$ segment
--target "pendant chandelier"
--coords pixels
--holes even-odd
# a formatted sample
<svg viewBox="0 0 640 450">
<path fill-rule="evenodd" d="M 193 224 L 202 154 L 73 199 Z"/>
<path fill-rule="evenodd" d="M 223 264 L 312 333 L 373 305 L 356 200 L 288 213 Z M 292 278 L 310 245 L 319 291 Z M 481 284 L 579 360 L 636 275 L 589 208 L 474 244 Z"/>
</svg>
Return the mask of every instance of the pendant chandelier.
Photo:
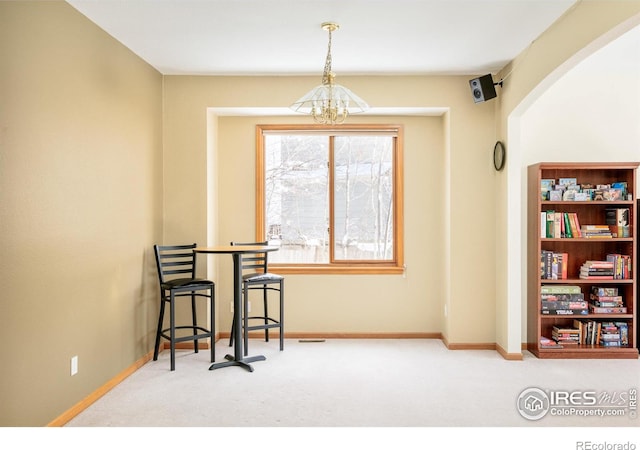
<svg viewBox="0 0 640 450">
<path fill-rule="evenodd" d="M 333 125 L 343 123 L 350 114 L 362 113 L 369 108 L 368 104 L 363 100 L 345 87 L 335 83 L 335 75 L 331 69 L 331 42 L 332 32 L 338 30 L 340 25 L 330 22 L 325 22 L 320 26 L 329 33 L 328 50 L 322 80 L 322 84 L 316 87 L 290 106 L 294 111 L 306 114 L 310 114 L 316 123 Z"/>
</svg>

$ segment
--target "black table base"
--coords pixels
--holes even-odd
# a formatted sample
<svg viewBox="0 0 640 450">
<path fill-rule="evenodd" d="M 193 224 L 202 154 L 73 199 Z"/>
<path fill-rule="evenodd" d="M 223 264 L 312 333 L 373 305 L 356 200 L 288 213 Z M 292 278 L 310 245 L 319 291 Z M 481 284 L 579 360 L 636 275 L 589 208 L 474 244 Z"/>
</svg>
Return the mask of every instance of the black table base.
<svg viewBox="0 0 640 450">
<path fill-rule="evenodd" d="M 245 357 L 239 360 L 236 360 L 233 355 L 227 354 L 224 358 L 228 361 L 217 363 L 211 364 L 208 370 L 214 370 L 220 368 L 231 366 L 240 366 L 244 368 L 250 372 L 253 372 L 253 367 L 249 363 L 256 361 L 262 361 L 266 360 L 266 357 L 262 355 L 258 355 L 249 357 Z"/>
</svg>

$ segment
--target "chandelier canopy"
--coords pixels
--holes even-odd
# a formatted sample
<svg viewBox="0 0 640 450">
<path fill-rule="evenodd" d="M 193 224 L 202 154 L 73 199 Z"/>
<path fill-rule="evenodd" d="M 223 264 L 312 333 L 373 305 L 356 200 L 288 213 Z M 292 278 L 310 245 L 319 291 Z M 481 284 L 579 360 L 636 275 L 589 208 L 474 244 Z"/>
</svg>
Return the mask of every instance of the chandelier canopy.
<svg viewBox="0 0 640 450">
<path fill-rule="evenodd" d="M 338 30 L 340 25 L 330 22 L 325 22 L 320 26 L 329 33 L 328 50 L 323 73 L 322 84 L 317 86 L 291 105 L 290 108 L 297 112 L 311 115 L 315 122 L 322 124 L 342 124 L 350 114 L 362 113 L 369 108 L 368 104 L 361 98 L 345 87 L 335 83 L 335 75 L 332 71 L 331 65 L 332 61 L 331 52 L 332 32 Z"/>
</svg>

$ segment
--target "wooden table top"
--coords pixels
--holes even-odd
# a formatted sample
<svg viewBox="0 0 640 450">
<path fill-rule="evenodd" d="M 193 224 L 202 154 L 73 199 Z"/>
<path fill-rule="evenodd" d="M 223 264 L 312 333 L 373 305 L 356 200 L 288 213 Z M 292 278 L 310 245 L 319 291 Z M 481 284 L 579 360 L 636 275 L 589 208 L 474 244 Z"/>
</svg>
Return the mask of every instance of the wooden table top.
<svg viewBox="0 0 640 450">
<path fill-rule="evenodd" d="M 200 253 L 259 253 L 266 252 L 275 251 L 279 250 L 279 246 L 267 245 L 268 246 L 258 245 L 215 245 L 217 246 L 205 247 L 196 247 L 193 252 Z"/>
</svg>

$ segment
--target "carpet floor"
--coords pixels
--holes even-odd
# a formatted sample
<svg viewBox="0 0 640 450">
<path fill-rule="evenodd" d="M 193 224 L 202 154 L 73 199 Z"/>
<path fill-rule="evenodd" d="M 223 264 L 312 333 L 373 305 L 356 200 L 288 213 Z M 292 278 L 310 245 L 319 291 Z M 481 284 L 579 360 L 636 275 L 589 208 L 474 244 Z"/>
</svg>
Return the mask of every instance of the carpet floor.
<svg viewBox="0 0 640 450">
<path fill-rule="evenodd" d="M 629 397 L 640 388 L 640 360 L 540 360 L 525 351 L 524 361 L 507 361 L 494 351 L 470 350 L 448 350 L 441 341 L 433 339 L 387 339 L 371 340 L 329 339 L 323 342 L 302 342 L 287 339 L 284 352 L 278 351 L 277 342 L 250 341 L 250 354 L 264 354 L 267 360 L 253 363 L 254 373 L 238 367 L 230 367 L 209 371 L 208 351 L 181 351 L 177 353 L 176 371 L 169 371 L 169 352 L 163 351 L 158 361 L 149 362 L 68 423 L 67 427 L 451 427 L 639 427 L 640 421 Z M 616 412 L 600 416 L 585 412 L 583 407 L 550 411 L 538 421 L 523 415 L 518 402 L 521 392 L 531 388 L 558 393 L 561 407 L 592 402 L 589 397 L 597 398 L 597 409 Z M 232 350 L 221 340 L 216 347 L 218 362 Z M 568 401 L 565 392 L 574 395 Z"/>
</svg>

